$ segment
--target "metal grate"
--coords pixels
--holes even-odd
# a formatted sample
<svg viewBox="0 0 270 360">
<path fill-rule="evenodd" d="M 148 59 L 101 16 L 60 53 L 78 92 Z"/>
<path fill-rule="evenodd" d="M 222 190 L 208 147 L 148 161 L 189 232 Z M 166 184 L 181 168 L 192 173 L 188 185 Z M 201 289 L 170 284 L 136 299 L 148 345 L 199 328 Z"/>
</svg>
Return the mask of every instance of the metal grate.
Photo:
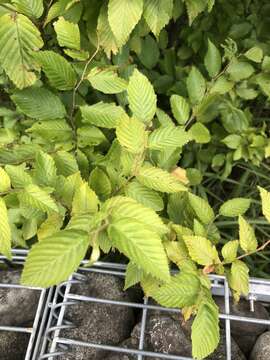
<svg viewBox="0 0 270 360">
<path fill-rule="evenodd" d="M 84 347 L 88 347 L 105 350 L 119 354 L 122 353 L 135 355 L 140 360 L 147 358 L 152 358 L 186 360 L 192 360 L 191 358 L 168 354 L 148 351 L 144 349 L 148 313 L 152 310 L 158 310 L 162 312 L 173 312 L 180 313 L 179 309 L 170 309 L 151 304 L 147 298 L 144 299 L 144 303 L 139 303 L 122 301 L 118 301 L 86 296 L 73 292 L 72 285 L 83 282 L 85 279 L 84 273 L 91 272 L 112 275 L 120 277 L 124 277 L 125 271 L 125 265 L 119 264 L 98 262 L 91 268 L 86 268 L 82 267 L 66 282 L 57 287 L 54 296 L 52 304 L 50 305 L 51 311 L 47 326 L 40 356 L 38 359 L 57 359 L 58 355 L 63 354 L 71 347 L 75 346 Z M 139 347 L 136 349 L 130 349 L 123 347 L 76 340 L 61 336 L 61 330 L 70 328 L 74 325 L 69 322 L 65 321 L 65 312 L 67 307 L 75 304 L 78 302 L 86 302 L 97 303 L 101 306 L 105 304 L 109 304 L 113 306 L 118 306 L 129 307 L 135 309 L 140 309 L 142 312 Z M 270 325 L 270 320 L 258 319 L 251 317 L 233 315 L 230 311 L 230 305 L 231 301 L 229 288 L 227 282 L 223 276 L 211 276 L 212 288 L 213 295 L 223 296 L 225 305 L 225 312 L 220 314 L 220 318 L 225 322 L 226 348 L 226 360 L 232 360 L 231 347 L 231 323 L 234 321 L 259 324 Z M 250 284 L 250 293 L 248 298 L 250 302 L 250 312 L 254 311 L 254 301 L 270 302 L 270 281 L 258 279 L 251 279 Z"/>
<path fill-rule="evenodd" d="M 40 343 L 44 335 L 44 327 L 46 319 L 46 313 L 49 309 L 50 297 L 50 290 L 45 289 L 28 287 L 17 284 L 0 283 L 0 289 L 5 289 L 24 289 L 39 292 L 39 298 L 35 315 L 34 321 L 30 327 L 25 327 L 13 326 L 13 324 L 8 325 L 1 325 L 1 318 L 0 321 L 0 332 L 4 331 L 29 334 L 29 339 L 27 349 L 26 348 L 25 360 L 38 360 L 38 355 Z M 12 264 L 23 265 L 26 257 L 27 251 L 23 250 L 12 250 L 13 257 Z M 0 256 L 0 263 L 6 263 L 7 259 L 3 256 Z"/>
<path fill-rule="evenodd" d="M 29 334 L 29 339 L 28 346 L 26 351 L 25 360 L 41 360 L 45 359 L 54 360 L 60 355 L 64 355 L 69 348 L 74 346 L 95 348 L 117 353 L 131 354 L 137 356 L 137 360 L 142 360 L 146 357 L 151 358 L 186 360 L 193 360 L 190 358 L 169 354 L 153 352 L 145 350 L 145 336 L 149 311 L 157 310 L 165 313 L 171 312 L 180 313 L 179 309 L 170 309 L 151 304 L 147 298 L 144 299 L 144 303 L 140 303 L 123 301 L 118 301 L 86 296 L 73 292 L 72 284 L 82 284 L 86 279 L 85 274 L 90 273 L 95 273 L 111 275 L 124 278 L 126 266 L 121 264 L 98 262 L 91 268 L 87 268 L 83 267 L 86 262 L 82 262 L 82 267 L 67 281 L 54 288 L 46 289 L 34 288 L 30 288 L 15 284 L 0 284 L 0 288 L 21 288 L 34 290 L 40 293 L 39 300 L 34 321 L 31 327 L 26 328 L 20 327 L 16 327 L 11 324 L 8 326 L 2 326 L 0 321 L 0 331 L 20 332 Z M 85 342 L 64 337 L 62 337 L 61 330 L 72 328 L 74 325 L 65 319 L 65 314 L 67 306 L 72 306 L 80 302 L 86 302 L 95 303 L 100 305 L 109 304 L 113 306 L 121 306 L 141 310 L 141 321 L 139 345 L 137 349 L 131 349 L 118 346 L 112 346 L 108 344 L 101 344 L 90 342 Z M 231 323 L 234 321 L 267 325 L 270 326 L 270 320 L 262 319 L 258 319 L 253 317 L 233 315 L 230 310 L 231 301 L 229 287 L 224 277 L 220 276 L 211 276 L 212 288 L 212 294 L 223 297 L 225 305 L 225 312 L 220 315 L 220 319 L 225 322 L 226 346 L 226 360 L 232 360 L 231 349 Z M 254 279 L 250 279 L 250 293 L 248 298 L 250 302 L 250 312 L 254 311 L 254 305 L 255 301 L 259 301 L 270 304 L 270 280 Z M 23 265 L 27 254 L 26 250 L 13 250 L 13 264 Z M 0 262 L 7 262 L 4 257 L 0 255 Z"/>
</svg>

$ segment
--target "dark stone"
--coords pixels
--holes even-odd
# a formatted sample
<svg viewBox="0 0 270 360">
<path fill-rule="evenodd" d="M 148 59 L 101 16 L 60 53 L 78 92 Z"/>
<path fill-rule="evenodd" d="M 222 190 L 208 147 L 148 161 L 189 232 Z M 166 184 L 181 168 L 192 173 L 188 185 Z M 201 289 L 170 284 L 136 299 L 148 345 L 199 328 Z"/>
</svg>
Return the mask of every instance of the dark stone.
<svg viewBox="0 0 270 360">
<path fill-rule="evenodd" d="M 149 351 L 182 356 L 191 357 L 192 349 L 190 338 L 186 336 L 180 322 L 174 320 L 169 316 L 165 315 L 157 316 L 156 314 L 149 317 L 145 334 L 145 349 Z M 226 360 L 226 337 L 224 331 L 221 331 L 221 341 L 216 351 L 206 359 L 210 360 Z M 121 344 L 121 347 L 126 347 L 138 350 L 141 324 L 140 323 L 135 326 L 130 339 Z M 232 360 L 247 360 L 239 348 L 236 342 L 231 337 Z M 104 358 L 107 360 L 138 360 L 136 355 L 111 353 L 108 357 Z M 145 357 L 145 360 L 162 360 L 162 358 Z"/>
<path fill-rule="evenodd" d="M 0 288 L 0 313 L 1 325 L 16 326 L 21 326 L 31 324 L 33 323 L 35 316 L 40 295 L 40 291 L 28 289 L 8 288 Z M 15 270 L 9 271 L 0 271 L 0 283 L 11 284 L 19 284 L 20 282 L 21 271 Z"/>
<path fill-rule="evenodd" d="M 248 355 L 251 351 L 259 335 L 268 330 L 268 325 L 252 323 L 237 321 L 231 321 L 231 331 L 232 335 L 244 354 Z M 250 307 L 250 302 L 242 299 L 238 304 L 230 304 L 230 312 L 232 315 L 241 316 L 252 318 L 263 319 L 268 320 L 270 319 L 268 311 L 265 308 L 261 303 L 257 302 L 254 303 L 254 312 L 251 312 Z M 221 313 L 225 313 L 224 301 L 223 298 L 217 297 L 214 299 L 219 307 Z"/>
<path fill-rule="evenodd" d="M 131 308 L 123 306 L 118 306 L 107 304 L 100 304 L 92 302 L 84 302 L 86 301 L 67 307 L 66 314 L 66 318 L 74 323 L 76 328 L 60 332 L 62 336 L 85 342 L 90 342 L 109 345 L 117 345 L 125 339 L 129 337 L 134 323 L 134 314 Z M 132 301 L 127 292 L 123 292 L 123 281 L 115 276 L 92 273 L 87 274 L 87 282 L 72 287 L 72 292 L 81 295 L 113 300 L 128 301 Z M 76 346 L 64 356 L 58 358 L 64 360 L 104 360 L 107 351 L 86 347 Z"/>
<path fill-rule="evenodd" d="M 221 331 L 220 339 L 220 343 L 218 347 L 214 353 L 208 357 L 207 356 L 207 360 L 226 360 L 226 338 L 225 331 Z M 246 358 L 236 342 L 235 342 L 233 338 L 231 338 L 231 359 L 234 360 L 246 360 Z"/>
<path fill-rule="evenodd" d="M 257 341 L 254 347 L 250 356 L 250 360 L 269 360 L 270 358 L 270 331 L 268 331 L 261 335 L 260 336 Z"/>
<path fill-rule="evenodd" d="M 24 360 L 27 349 L 29 339 L 29 335 L 24 333 L 19 333 L 3 331 L 0 331 L 0 356 L 1 360 Z"/>
</svg>

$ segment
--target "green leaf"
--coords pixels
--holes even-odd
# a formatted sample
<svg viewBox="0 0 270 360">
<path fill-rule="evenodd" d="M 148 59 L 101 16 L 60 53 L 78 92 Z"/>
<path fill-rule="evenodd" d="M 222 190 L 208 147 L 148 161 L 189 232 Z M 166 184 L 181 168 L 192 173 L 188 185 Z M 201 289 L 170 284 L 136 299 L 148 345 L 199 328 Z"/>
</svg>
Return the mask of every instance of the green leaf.
<svg viewBox="0 0 270 360">
<path fill-rule="evenodd" d="M 156 106 L 157 100 L 153 87 L 149 81 L 146 76 L 141 73 L 136 69 L 135 69 L 132 75 L 129 80 L 129 84 L 127 89 L 129 105 L 134 117 L 143 122 L 147 124 L 150 123 L 154 116 L 157 108 Z"/>
<path fill-rule="evenodd" d="M 188 133 L 189 133 L 190 136 L 196 143 L 203 144 L 209 143 L 211 139 L 211 136 L 209 131 L 206 126 L 201 123 L 197 122 L 190 128 Z"/>
<path fill-rule="evenodd" d="M 111 54 L 111 53 L 116 54 L 117 54 L 118 50 L 118 46 L 114 35 L 111 29 L 108 19 L 108 14 L 107 3 L 104 3 L 102 7 L 101 8 L 100 13 L 98 19 L 97 31 L 99 40 L 101 46 L 104 50 L 108 58 L 110 58 Z"/>
<path fill-rule="evenodd" d="M 123 79 L 118 76 L 116 71 L 110 68 L 104 69 L 96 67 L 90 71 L 90 72 L 87 77 L 88 81 L 91 83 L 92 87 L 106 94 L 115 94 L 123 92 L 127 88 L 127 84 L 126 80 Z"/>
<path fill-rule="evenodd" d="M 198 294 L 199 294 L 200 284 L 199 280 L 197 276 L 190 273 L 184 273 L 184 272 L 171 277 L 169 282 L 163 285 L 158 285 L 153 279 L 149 278 L 143 279 L 142 284 L 143 288 L 146 295 L 151 297 L 161 305 L 165 307 L 180 308 L 193 305 L 196 301 Z"/>
<path fill-rule="evenodd" d="M 235 198 L 225 202 L 220 208 L 219 210 L 219 214 L 228 217 L 235 217 L 241 215 L 243 215 L 249 208 L 251 203 L 251 199 L 241 198 Z"/>
<path fill-rule="evenodd" d="M 156 277 L 167 282 L 170 278 L 169 269 L 167 258 L 160 238 L 155 231 L 151 231 L 149 227 L 144 225 L 144 223 L 134 219 L 131 217 L 114 220 L 109 226 L 108 232 L 114 246 L 127 256 L 131 261 L 144 270 L 147 274 L 151 274 Z M 127 213 L 127 215 L 131 215 Z"/>
<path fill-rule="evenodd" d="M 239 216 L 239 233 L 240 245 L 243 250 L 247 253 L 255 251 L 257 249 L 258 243 L 255 234 L 254 230 L 245 219 L 241 216 Z"/>
<path fill-rule="evenodd" d="M 72 202 L 76 189 L 78 189 L 83 183 L 80 172 L 76 172 L 66 178 L 59 178 L 59 189 L 57 186 L 57 192 L 60 197 L 61 198 L 63 203 L 69 208 L 73 207 L 72 206 Z"/>
<path fill-rule="evenodd" d="M 96 194 L 95 193 L 89 186 L 86 182 L 83 182 L 75 191 L 75 192 L 72 204 L 72 214 L 73 216 L 77 215 L 81 215 L 87 213 L 96 213 L 98 210 L 99 201 Z"/>
<path fill-rule="evenodd" d="M 82 148 L 89 146 L 96 146 L 103 143 L 107 141 L 106 138 L 101 130 L 95 126 L 85 125 L 86 126 L 79 127 L 77 130 L 78 145 Z"/>
<path fill-rule="evenodd" d="M 190 257 L 193 258 L 191 259 L 201 265 L 207 266 L 212 265 L 219 262 L 218 258 L 218 254 L 216 249 L 211 242 L 211 241 L 203 237 L 199 236 L 183 236 L 183 238 L 188 249 Z"/>
<path fill-rule="evenodd" d="M 243 262 L 239 260 L 235 260 L 232 264 L 231 268 L 231 272 L 229 274 L 228 279 L 230 287 L 236 292 L 237 299 L 240 295 L 244 295 L 247 296 L 249 293 L 249 270 L 246 264 Z"/>
<path fill-rule="evenodd" d="M 127 186 L 126 191 L 126 195 L 131 198 L 135 200 L 143 205 L 152 209 L 156 211 L 160 211 L 163 210 L 164 206 L 163 200 L 161 196 L 156 192 L 142 185 L 136 181 L 133 181 Z"/>
<path fill-rule="evenodd" d="M 194 66 L 193 66 L 187 78 L 187 88 L 190 100 L 193 104 L 197 104 L 202 101 L 206 91 L 206 83 L 204 78 L 198 69 Z"/>
<path fill-rule="evenodd" d="M 92 171 L 89 178 L 89 185 L 102 200 L 106 198 L 111 194 L 112 190 L 112 186 L 109 178 L 105 172 L 101 169 L 97 167 L 93 170 Z"/>
<path fill-rule="evenodd" d="M 140 121 L 135 118 L 122 119 L 116 129 L 117 138 L 120 144 L 124 147 L 130 152 L 136 154 L 142 153 L 146 147 L 147 139 L 147 135 L 144 124 Z"/>
<path fill-rule="evenodd" d="M 9 176 L 7 172 L 1 167 L 0 168 L 0 192 L 5 192 L 9 190 L 10 190 L 11 186 L 11 181 Z"/>
<path fill-rule="evenodd" d="M 233 81 L 229 81 L 224 75 L 219 77 L 218 78 L 213 85 L 210 91 L 210 94 L 216 93 L 222 95 L 227 93 L 233 88 L 234 84 L 234 82 Z"/>
<path fill-rule="evenodd" d="M 189 202 L 196 215 L 203 224 L 207 225 L 213 222 L 215 218 L 215 215 L 213 210 L 207 201 L 201 198 L 200 197 L 190 193 L 188 193 Z"/>
<path fill-rule="evenodd" d="M 42 67 L 42 68 L 49 80 L 51 85 L 56 88 L 60 90 L 70 90 L 74 88 L 76 83 L 76 74 L 71 65 L 65 58 L 58 54 L 52 51 L 39 51 L 41 52 L 34 53 L 33 56 Z"/>
<path fill-rule="evenodd" d="M 21 91 L 17 91 L 10 97 L 14 102 L 19 110 L 29 117 L 42 120 L 49 119 L 56 119 L 64 117 L 66 115 L 66 111 L 64 106 L 58 96 L 48 90 L 44 88 L 36 88 L 32 87 Z"/>
<path fill-rule="evenodd" d="M 1 197 L 0 199 L 0 252 L 4 255 L 9 259 L 11 260 L 12 259 L 11 248 L 11 231 L 9 223 L 8 214 L 5 202 Z"/>
<path fill-rule="evenodd" d="M 146 22 L 153 33 L 156 37 L 158 37 L 160 33 L 160 32 L 169 22 L 172 16 L 173 4 L 173 0 L 145 0 L 144 3 L 144 11 L 143 15 Z"/>
<path fill-rule="evenodd" d="M 252 65 L 247 62 L 236 61 L 230 65 L 227 70 L 227 72 L 230 76 L 231 79 L 236 82 L 249 78 L 254 72 L 255 70 Z"/>
<path fill-rule="evenodd" d="M 185 2 L 187 9 L 189 20 L 189 25 L 191 25 L 198 15 L 203 11 L 204 11 L 207 5 L 207 2 L 204 0 L 185 0 Z"/>
<path fill-rule="evenodd" d="M 38 68 L 34 60 L 30 54 L 34 50 L 36 51 L 43 46 L 43 42 L 38 30 L 32 22 L 25 16 L 21 14 L 9 13 L 1 16 L 0 27 L 0 64 L 17 88 L 21 89 L 32 85 L 37 79 L 35 72 Z"/>
<path fill-rule="evenodd" d="M 54 187 L 55 185 L 56 180 L 57 176 L 56 166 L 53 158 L 49 155 L 42 151 L 41 151 L 37 154 L 36 158 L 35 167 L 35 179 L 39 185 L 51 187 Z"/>
<path fill-rule="evenodd" d="M 228 148 L 233 149 L 237 149 L 241 146 L 242 138 L 241 136 L 236 134 L 231 134 L 233 135 L 229 135 L 222 140 L 222 141 Z"/>
<path fill-rule="evenodd" d="M 148 69 L 153 69 L 157 64 L 160 58 L 160 54 L 159 47 L 157 42 L 151 35 L 147 35 L 144 39 L 139 42 L 141 49 L 139 53 L 138 51 L 138 57 L 142 65 Z"/>
<path fill-rule="evenodd" d="M 184 97 L 177 95 L 172 95 L 170 98 L 170 103 L 174 118 L 175 118 L 180 125 L 183 125 L 188 121 L 190 112 L 190 107 L 187 101 Z"/>
<path fill-rule="evenodd" d="M 166 127 L 162 127 L 155 130 L 150 134 L 149 139 L 148 146 L 150 149 L 157 150 L 165 150 L 169 148 L 172 148 L 181 147 L 188 143 L 190 141 L 190 137 L 186 131 L 179 127 L 172 126 L 168 126 Z"/>
<path fill-rule="evenodd" d="M 22 206 L 28 207 L 50 213 L 53 212 L 59 212 L 59 210 L 54 200 L 42 189 L 36 185 L 32 184 L 30 184 L 25 187 L 24 191 L 19 193 L 18 197 Z"/>
<path fill-rule="evenodd" d="M 200 303 L 198 308 L 196 317 L 192 325 L 192 332 L 191 336 L 192 342 L 192 354 L 194 358 L 200 360 L 206 358 L 210 354 L 216 349 L 218 345 L 220 340 L 219 329 L 219 311 L 217 306 L 213 300 L 209 295 L 208 297 L 203 299 Z"/>
<path fill-rule="evenodd" d="M 12 185 L 15 188 L 23 188 L 33 182 L 31 177 L 25 170 L 25 165 L 21 164 L 23 165 L 16 166 L 10 165 L 6 165 L 5 169 L 7 173 L 10 178 Z"/>
<path fill-rule="evenodd" d="M 269 192 L 263 188 L 262 187 L 258 187 L 259 190 L 262 203 L 262 212 L 265 217 L 270 224 L 270 192 Z"/>
<path fill-rule="evenodd" d="M 223 246 L 222 251 L 222 255 L 224 259 L 224 261 L 229 263 L 234 261 L 235 260 L 237 256 L 237 252 L 239 247 L 239 241 L 237 240 L 233 240 L 235 241 L 229 241 Z"/>
<path fill-rule="evenodd" d="M 162 192 L 169 193 L 174 193 L 183 191 L 187 191 L 186 187 L 175 177 L 168 172 L 159 168 L 155 167 L 141 167 L 136 178 L 143 185 L 151 189 Z"/>
<path fill-rule="evenodd" d="M 73 134 L 71 128 L 64 119 L 58 119 L 56 120 L 50 120 L 35 122 L 32 127 L 28 128 L 27 132 L 32 134 L 34 136 L 39 136 L 42 138 L 51 142 L 60 141 L 66 141 L 71 140 Z"/>
<path fill-rule="evenodd" d="M 55 2 L 54 3 L 49 9 L 47 17 L 45 20 L 45 22 L 44 26 L 45 26 L 55 18 L 61 15 L 67 15 L 66 13 L 69 9 L 73 8 L 71 7 L 79 1 L 77 0 L 59 0 Z"/>
<path fill-rule="evenodd" d="M 117 196 L 110 199 L 104 204 L 103 210 L 107 213 L 111 214 L 115 219 L 119 219 L 128 217 L 138 221 L 138 222 L 142 223 L 146 226 L 152 231 L 156 232 L 160 235 L 164 235 L 168 232 L 168 228 L 162 221 L 160 217 L 151 209 L 139 203 L 131 198 L 121 196 Z"/>
<path fill-rule="evenodd" d="M 169 126 L 173 126 L 175 125 L 173 121 L 167 113 L 162 110 L 158 108 L 157 107 L 156 114 L 157 118 L 160 125 L 161 126 L 165 126 L 163 127 Z"/>
<path fill-rule="evenodd" d="M 69 230 L 60 231 L 51 236 L 44 239 L 40 242 L 32 246 L 32 247 L 26 260 L 22 276 L 21 283 L 24 285 L 45 287 L 44 288 L 56 285 L 63 281 L 67 280 L 70 275 L 77 269 L 81 261 L 84 257 L 89 243 L 88 236 L 86 232 L 78 230 Z"/>
<path fill-rule="evenodd" d="M 86 61 L 89 57 L 89 53 L 87 51 L 83 50 L 65 49 L 63 49 L 64 53 L 73 59 L 76 60 L 82 61 Z"/>
<path fill-rule="evenodd" d="M 60 17 L 53 25 L 56 32 L 58 42 L 60 46 L 65 47 L 76 50 L 80 50 L 80 33 L 79 26 L 64 19 L 64 17 Z"/>
<path fill-rule="evenodd" d="M 113 103 L 108 103 L 100 102 L 93 105 L 85 105 L 80 107 L 84 123 L 85 122 L 95 125 L 99 127 L 112 128 L 116 128 L 120 121 L 127 118 L 126 114 L 122 107 L 117 106 Z"/>
<path fill-rule="evenodd" d="M 245 56 L 245 57 L 254 62 L 259 63 L 262 61 L 263 57 L 263 50 L 260 48 L 255 46 L 250 49 L 244 54 Z"/>
<path fill-rule="evenodd" d="M 63 225 L 63 216 L 57 213 L 51 213 L 46 220 L 42 223 L 37 232 L 38 240 L 40 241 L 54 234 L 59 231 Z"/>
<path fill-rule="evenodd" d="M 125 285 L 124 290 L 126 290 L 131 287 L 140 282 L 143 276 L 143 271 L 135 264 L 131 262 L 129 262 L 129 264 L 127 266 L 125 276 Z"/>
<path fill-rule="evenodd" d="M 65 151 L 58 151 L 55 156 L 54 158 L 57 169 L 59 175 L 68 176 L 78 172 L 79 169 L 78 166 L 76 159 L 73 154 L 70 153 Z"/>
<path fill-rule="evenodd" d="M 126 43 L 132 31 L 140 20 L 143 10 L 143 0 L 134 0 L 130 1 L 122 0 L 109 0 L 108 9 L 108 18 L 111 29 L 116 39 L 118 46 L 121 47 Z"/>
<path fill-rule="evenodd" d="M 205 57 L 204 62 L 206 68 L 210 77 L 214 78 L 215 77 L 218 75 L 221 69 L 222 61 L 220 53 L 216 46 L 210 41 L 212 40 L 208 40 L 208 50 Z"/>
<path fill-rule="evenodd" d="M 44 11 L 43 0 L 12 0 L 12 3 L 15 4 L 17 11 L 22 13 L 29 17 L 40 18 Z"/>
</svg>

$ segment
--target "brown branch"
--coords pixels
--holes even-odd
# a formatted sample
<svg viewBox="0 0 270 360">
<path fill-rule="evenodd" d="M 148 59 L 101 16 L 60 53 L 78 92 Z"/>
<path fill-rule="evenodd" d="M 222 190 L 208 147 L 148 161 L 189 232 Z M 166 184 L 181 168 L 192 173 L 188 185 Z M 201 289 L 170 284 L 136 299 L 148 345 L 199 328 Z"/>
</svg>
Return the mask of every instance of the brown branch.
<svg viewBox="0 0 270 360">
<path fill-rule="evenodd" d="M 237 256 L 237 260 L 240 260 L 246 257 L 257 253 L 263 251 L 269 244 L 270 246 L 270 240 L 267 241 L 267 242 L 262 245 L 262 246 L 258 248 L 254 251 L 244 254 L 238 257 Z"/>
<path fill-rule="evenodd" d="M 98 53 L 100 47 L 99 38 L 97 37 L 98 41 L 96 50 L 95 51 L 91 57 L 88 60 L 85 66 L 81 77 L 74 89 L 73 91 L 72 100 L 72 106 L 70 114 L 70 120 L 72 128 L 75 129 L 75 125 L 73 119 L 75 109 L 76 105 L 76 94 L 80 86 L 84 80 L 87 69 L 89 65 Z"/>
</svg>

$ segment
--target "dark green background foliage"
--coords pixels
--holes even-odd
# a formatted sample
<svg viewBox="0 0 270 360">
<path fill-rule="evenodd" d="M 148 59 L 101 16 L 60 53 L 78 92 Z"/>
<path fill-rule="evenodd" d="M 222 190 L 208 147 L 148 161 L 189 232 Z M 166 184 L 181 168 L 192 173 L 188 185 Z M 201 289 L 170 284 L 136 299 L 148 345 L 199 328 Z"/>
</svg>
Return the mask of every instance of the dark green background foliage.
<svg viewBox="0 0 270 360">
<path fill-rule="evenodd" d="M 24 284 L 48 287 L 67 279 L 85 257 L 89 259 L 88 267 L 102 256 L 128 261 L 125 288 L 140 282 L 146 294 L 152 297 L 162 305 L 182 308 L 186 319 L 196 316 L 192 326 L 193 357 L 202 360 L 215 349 L 219 341 L 218 309 L 211 296 L 211 288 L 207 273 L 225 274 L 236 300 L 249 292 L 249 272 L 257 276 L 269 276 L 269 253 L 265 250 L 269 237 L 270 205 L 268 158 L 270 154 L 269 128 L 270 64 L 270 1 L 204 0 L 65 0 L 53 1 L 31 0 L 0 0 L 0 85 L 1 95 L 0 118 L 0 251 L 11 259 L 11 247 L 30 247 L 22 278 Z M 169 270 L 171 266 L 181 268 L 181 274 L 172 277 Z"/>
</svg>

